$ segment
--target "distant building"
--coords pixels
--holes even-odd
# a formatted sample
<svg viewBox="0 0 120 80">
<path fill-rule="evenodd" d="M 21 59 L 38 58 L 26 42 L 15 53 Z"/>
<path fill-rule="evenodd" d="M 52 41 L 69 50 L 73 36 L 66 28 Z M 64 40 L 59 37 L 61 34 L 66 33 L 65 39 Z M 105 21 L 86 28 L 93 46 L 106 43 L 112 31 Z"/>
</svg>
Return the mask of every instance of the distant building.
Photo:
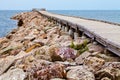
<svg viewBox="0 0 120 80">
<path fill-rule="evenodd" d="M 44 8 L 39 9 L 37 8 L 33 8 L 32 11 L 40 10 L 41 11 L 46 11 L 46 9 Z"/>
<path fill-rule="evenodd" d="M 44 8 L 39 9 L 42 11 L 46 11 L 46 9 Z"/>
</svg>

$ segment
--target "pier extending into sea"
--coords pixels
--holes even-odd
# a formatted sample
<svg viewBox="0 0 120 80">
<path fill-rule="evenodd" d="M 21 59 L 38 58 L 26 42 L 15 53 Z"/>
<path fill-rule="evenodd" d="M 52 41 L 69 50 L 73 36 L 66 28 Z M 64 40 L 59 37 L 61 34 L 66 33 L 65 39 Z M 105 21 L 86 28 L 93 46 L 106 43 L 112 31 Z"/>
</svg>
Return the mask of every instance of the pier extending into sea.
<svg viewBox="0 0 120 80">
<path fill-rule="evenodd" d="M 67 16 L 53 13 L 47 12 L 49 11 L 41 10 L 34 10 L 38 12 L 45 17 L 49 18 L 49 19 L 54 21 L 55 23 L 59 25 L 59 27 L 65 31 L 69 32 L 70 35 L 74 38 L 76 38 L 80 34 L 88 36 L 90 39 L 91 37 L 91 41 L 96 41 L 103 45 L 106 49 L 107 50 L 108 50 L 114 53 L 119 56 L 120 56 L 120 26 L 116 24 L 104 22 L 102 21 L 92 20 L 81 18 L 71 16 Z"/>
<path fill-rule="evenodd" d="M 17 28 L 13 30 L 6 36 L 2 38 L 0 38 L 0 80 L 39 80 L 79 80 L 106 80 L 104 79 L 111 80 L 120 80 L 120 51 L 119 36 L 119 32 L 120 26 L 116 24 L 111 23 L 107 23 L 94 20 L 89 20 L 87 19 L 74 17 L 55 14 L 48 12 L 43 9 L 42 10 L 35 10 L 28 12 L 24 12 L 16 15 L 11 18 L 11 19 L 18 20 L 18 28 Z M 103 46 L 99 45 L 102 44 Z"/>
</svg>

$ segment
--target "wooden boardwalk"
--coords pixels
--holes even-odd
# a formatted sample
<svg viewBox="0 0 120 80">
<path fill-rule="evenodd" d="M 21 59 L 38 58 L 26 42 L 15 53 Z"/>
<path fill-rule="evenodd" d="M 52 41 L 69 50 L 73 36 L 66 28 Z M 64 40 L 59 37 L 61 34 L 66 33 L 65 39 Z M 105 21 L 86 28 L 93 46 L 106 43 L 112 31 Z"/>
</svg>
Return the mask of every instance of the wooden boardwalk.
<svg viewBox="0 0 120 80">
<path fill-rule="evenodd" d="M 116 25 L 103 22 L 92 20 L 84 19 L 75 17 L 67 16 L 56 14 L 51 13 L 46 11 L 39 11 L 40 13 L 41 14 L 47 17 L 55 20 L 59 22 L 63 22 L 63 23 L 68 25 L 71 24 L 70 27 L 71 25 L 71 27 L 76 29 L 77 28 L 81 31 L 85 32 L 83 33 L 85 34 L 91 38 L 102 44 L 107 49 L 120 56 L 120 26 Z"/>
</svg>

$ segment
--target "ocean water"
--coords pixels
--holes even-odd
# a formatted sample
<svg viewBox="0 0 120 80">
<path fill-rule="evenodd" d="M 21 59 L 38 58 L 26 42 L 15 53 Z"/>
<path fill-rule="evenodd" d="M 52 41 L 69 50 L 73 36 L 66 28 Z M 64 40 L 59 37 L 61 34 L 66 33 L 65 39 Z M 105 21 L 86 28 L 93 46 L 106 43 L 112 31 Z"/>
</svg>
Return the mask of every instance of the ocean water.
<svg viewBox="0 0 120 80">
<path fill-rule="evenodd" d="M 50 12 L 55 13 L 67 15 L 73 16 L 77 16 L 87 18 L 101 20 L 112 22 L 116 23 L 120 23 L 120 10 L 49 10 Z M 13 10 L 12 11 L 10 10 L 6 11 L 0 11 L 0 37 L 2 37 L 6 35 L 13 29 L 17 27 L 17 21 L 13 20 L 12 20 L 9 18 L 16 14 L 21 12 L 25 12 L 27 11 L 23 11 L 15 10 L 17 11 Z"/>
<path fill-rule="evenodd" d="M 59 10 L 61 11 L 57 10 L 50 10 L 50 12 L 55 13 L 66 15 L 75 16 L 84 17 L 85 18 L 94 19 L 107 21 L 116 23 L 120 23 L 120 10 Z"/>
<path fill-rule="evenodd" d="M 18 13 L 23 12 L 25 11 L 15 10 L 0 10 L 0 37 L 3 37 L 9 33 L 12 29 L 17 28 L 17 21 L 9 19 L 11 18 L 11 17 Z"/>
</svg>

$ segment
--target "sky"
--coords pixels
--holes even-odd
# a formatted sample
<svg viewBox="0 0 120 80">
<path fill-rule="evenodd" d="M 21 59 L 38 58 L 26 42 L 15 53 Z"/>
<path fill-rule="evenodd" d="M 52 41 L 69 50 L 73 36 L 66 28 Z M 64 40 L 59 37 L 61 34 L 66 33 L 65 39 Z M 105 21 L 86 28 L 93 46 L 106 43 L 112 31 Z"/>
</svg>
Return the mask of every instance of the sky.
<svg viewBox="0 0 120 80">
<path fill-rule="evenodd" d="M 0 0 L 0 10 L 31 10 L 33 8 L 46 8 L 48 10 L 120 10 L 120 0 Z"/>
</svg>

